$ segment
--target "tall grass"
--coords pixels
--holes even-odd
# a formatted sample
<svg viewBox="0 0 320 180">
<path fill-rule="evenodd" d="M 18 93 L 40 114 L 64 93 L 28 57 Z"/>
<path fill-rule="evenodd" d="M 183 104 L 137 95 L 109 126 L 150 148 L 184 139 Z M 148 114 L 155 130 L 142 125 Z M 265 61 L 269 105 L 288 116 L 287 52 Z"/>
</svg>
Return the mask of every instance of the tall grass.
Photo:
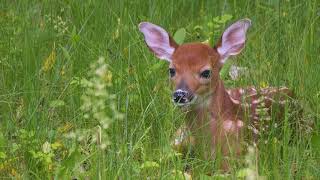
<svg viewBox="0 0 320 180">
<path fill-rule="evenodd" d="M 257 167 L 260 175 L 272 179 L 318 179 L 320 172 L 319 148 L 320 72 L 319 44 L 320 30 L 320 2 L 315 0 L 305 1 L 290 0 L 246 1 L 242 0 L 214 1 L 177 1 L 111 0 L 105 1 L 95 0 L 79 1 L 67 0 L 19 1 L 3 0 L 0 4 L 0 178 L 44 179 L 77 177 L 82 178 L 89 176 L 95 179 L 119 179 L 151 178 L 158 179 L 183 178 L 183 171 L 186 165 L 191 165 L 194 170 L 194 177 L 206 178 L 206 170 L 214 163 L 190 158 L 183 158 L 171 149 L 170 144 L 175 130 L 184 122 L 184 114 L 171 104 L 170 96 L 171 92 L 167 75 L 167 64 L 156 59 L 145 46 L 142 36 L 138 31 L 137 26 L 141 21 L 149 21 L 162 26 L 171 33 L 182 27 L 187 28 L 187 41 L 203 41 L 209 38 L 217 39 L 226 25 L 241 18 L 247 17 L 252 20 L 253 25 L 248 34 L 247 46 L 240 56 L 232 59 L 237 65 L 249 67 L 249 76 L 228 83 L 228 87 L 254 85 L 259 86 L 270 85 L 274 86 L 285 85 L 292 89 L 304 110 L 302 120 L 308 123 L 314 122 L 312 133 L 305 133 L 289 126 L 295 120 L 288 111 L 283 121 L 288 124 L 280 132 L 280 139 L 275 138 L 279 136 L 271 133 L 267 136 L 270 141 L 259 146 Z M 114 104 L 117 110 L 124 114 L 123 118 L 114 120 L 107 131 L 110 144 L 102 151 L 91 141 L 96 135 L 89 135 L 81 142 L 69 140 L 66 135 L 79 129 L 91 129 L 97 127 L 98 121 L 85 118 L 80 108 L 84 104 L 80 97 L 87 91 L 81 86 L 82 79 L 87 78 L 90 65 L 98 60 L 100 56 L 104 56 L 112 75 L 112 86 L 108 87 L 109 92 L 117 95 Z M 232 15 L 232 19 L 210 34 L 207 25 L 213 18 L 225 14 Z M 246 166 L 235 167 L 227 178 L 237 177 L 238 170 Z M 200 34 L 195 31 L 195 26 L 202 26 L 205 32 Z"/>
</svg>

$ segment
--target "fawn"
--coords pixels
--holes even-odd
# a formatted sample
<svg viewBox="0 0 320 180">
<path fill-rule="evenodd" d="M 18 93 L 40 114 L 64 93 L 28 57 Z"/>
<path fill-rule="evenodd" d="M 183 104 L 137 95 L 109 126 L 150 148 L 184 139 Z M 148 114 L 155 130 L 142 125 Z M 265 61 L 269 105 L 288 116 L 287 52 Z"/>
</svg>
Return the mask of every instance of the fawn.
<svg viewBox="0 0 320 180">
<path fill-rule="evenodd" d="M 148 22 L 143 22 L 139 24 L 139 30 L 143 33 L 145 42 L 150 50 L 159 58 L 169 62 L 169 72 L 170 78 L 175 87 L 172 98 L 175 104 L 185 110 L 187 114 L 186 129 L 190 131 L 192 135 L 192 143 L 198 145 L 202 143 L 207 145 L 211 148 L 205 149 L 205 158 L 213 158 L 215 153 L 220 152 L 224 158 L 232 154 L 241 154 L 242 148 L 240 137 L 241 138 L 244 127 L 251 127 L 254 136 L 258 135 L 261 128 L 259 124 L 259 118 L 258 107 L 266 111 L 271 114 L 271 105 L 276 104 L 280 107 L 284 107 L 287 98 L 293 95 L 287 87 L 269 87 L 258 90 L 253 87 L 228 89 L 225 89 L 223 81 L 220 79 L 219 72 L 228 57 L 239 54 L 245 46 L 246 37 L 246 33 L 251 24 L 250 19 L 242 19 L 229 26 L 223 33 L 218 43 L 213 47 L 203 43 L 186 43 L 179 46 L 163 28 Z M 222 160 L 222 169 L 227 171 L 229 166 L 226 160 Z M 179 145 L 182 141 L 177 141 L 175 145 Z"/>
</svg>

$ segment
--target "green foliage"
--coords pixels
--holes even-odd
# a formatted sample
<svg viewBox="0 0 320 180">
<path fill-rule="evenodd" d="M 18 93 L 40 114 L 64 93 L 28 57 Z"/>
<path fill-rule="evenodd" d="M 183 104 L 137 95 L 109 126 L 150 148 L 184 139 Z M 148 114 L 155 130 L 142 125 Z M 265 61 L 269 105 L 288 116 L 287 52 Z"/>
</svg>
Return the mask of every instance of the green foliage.
<svg viewBox="0 0 320 180">
<path fill-rule="evenodd" d="M 184 169 L 191 166 L 193 179 L 242 179 L 251 175 L 268 179 L 317 179 L 319 175 L 319 122 L 320 97 L 319 54 L 320 44 L 317 39 L 320 33 L 319 14 L 319 2 L 315 0 L 307 1 L 207 1 L 125 1 L 107 1 L 89 0 L 81 2 L 73 0 L 43 1 L 17 1 L 3 0 L 0 5 L 0 177 L 16 179 L 116 179 L 187 179 L 191 177 Z M 164 61 L 158 61 L 146 47 L 142 36 L 136 26 L 142 21 L 149 21 L 162 26 L 170 32 L 179 44 L 194 41 L 206 42 L 214 46 L 230 23 L 243 18 L 252 18 L 252 26 L 248 33 L 246 47 L 240 55 L 229 60 L 220 73 L 228 88 L 243 86 L 276 86 L 285 85 L 294 91 L 297 100 L 303 109 L 299 116 L 286 111 L 285 118 L 276 120 L 283 121 L 284 127 L 278 128 L 270 127 L 270 132 L 264 136 L 267 143 L 261 143 L 254 153 L 249 153 L 251 165 L 244 159 L 231 157 L 232 167 L 230 174 L 217 173 L 215 162 L 195 158 L 189 154 L 184 157 L 169 147 L 175 131 L 183 124 L 185 115 L 171 104 L 171 90 L 168 79 L 168 64 Z M 229 68 L 234 65 L 248 68 L 248 74 L 235 81 L 228 78 Z M 312 124 L 311 134 L 303 131 L 305 124 Z M 209 170 L 214 176 L 207 176 Z"/>
<path fill-rule="evenodd" d="M 226 62 L 222 68 L 220 72 L 220 74 L 221 78 L 225 80 L 226 79 L 228 78 L 230 69 L 233 63 L 234 65 L 234 62 L 230 61 L 226 61 Z"/>
<path fill-rule="evenodd" d="M 183 28 L 181 28 L 177 30 L 174 35 L 173 38 L 178 44 L 182 44 L 184 42 L 186 34 L 186 30 Z"/>
<path fill-rule="evenodd" d="M 209 43 L 212 47 L 214 44 L 214 37 L 221 35 L 222 35 L 222 30 L 221 32 L 222 27 L 225 27 L 225 24 L 232 19 L 233 15 L 226 14 L 221 16 L 217 16 L 212 19 L 205 16 L 203 19 L 207 20 L 207 22 L 202 22 L 208 26 L 198 25 L 194 26 L 192 30 L 189 31 L 193 32 L 190 34 L 196 34 L 197 39 L 198 38 L 202 38 L 207 39 L 203 42 Z M 184 28 L 179 28 L 174 34 L 173 39 L 179 44 L 180 44 L 184 43 L 186 35 L 186 29 Z M 220 74 L 222 79 L 227 79 L 230 68 L 233 63 L 232 61 L 227 61 L 221 70 Z"/>
<path fill-rule="evenodd" d="M 191 31 L 192 31 L 192 35 L 196 37 L 193 37 L 201 40 L 213 46 L 215 45 L 215 40 L 221 37 L 225 26 L 232 18 L 233 16 L 229 14 L 225 14 L 223 15 L 214 17 L 214 18 L 209 17 L 211 16 L 205 15 L 201 18 L 203 23 L 195 25 Z"/>
</svg>

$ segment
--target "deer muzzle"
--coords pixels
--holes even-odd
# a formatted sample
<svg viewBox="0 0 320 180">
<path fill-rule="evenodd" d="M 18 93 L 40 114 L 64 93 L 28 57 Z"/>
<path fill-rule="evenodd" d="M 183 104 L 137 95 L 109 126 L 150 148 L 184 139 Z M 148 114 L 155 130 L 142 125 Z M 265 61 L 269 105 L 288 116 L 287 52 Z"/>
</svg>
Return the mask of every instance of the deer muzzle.
<svg viewBox="0 0 320 180">
<path fill-rule="evenodd" d="M 179 89 L 177 90 L 173 93 L 173 101 L 176 105 L 181 106 L 183 106 L 191 104 L 195 98 L 195 96 L 191 93 L 185 90 Z"/>
</svg>

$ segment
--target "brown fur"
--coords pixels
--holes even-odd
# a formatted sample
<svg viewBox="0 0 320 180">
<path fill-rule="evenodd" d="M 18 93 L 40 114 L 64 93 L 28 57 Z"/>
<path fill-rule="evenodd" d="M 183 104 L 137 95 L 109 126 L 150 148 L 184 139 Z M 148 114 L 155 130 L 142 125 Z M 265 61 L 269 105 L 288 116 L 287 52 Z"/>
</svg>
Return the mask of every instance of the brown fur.
<svg viewBox="0 0 320 180">
<path fill-rule="evenodd" d="M 241 130 L 247 125 L 257 120 L 256 108 L 261 104 L 266 108 L 270 108 L 273 103 L 277 100 L 282 101 L 287 97 L 293 94 L 286 88 L 279 89 L 275 88 L 271 88 L 261 89 L 260 93 L 251 87 L 244 89 L 239 88 L 233 89 L 227 91 L 224 86 L 223 82 L 220 78 L 219 73 L 221 66 L 220 62 L 218 61 L 220 57 L 215 48 L 212 48 L 207 45 L 200 43 L 188 43 L 178 47 L 174 53 L 172 62 L 170 66 L 176 68 L 176 75 L 171 79 L 176 86 L 184 82 L 191 92 L 202 95 L 211 91 L 212 93 L 209 106 L 205 106 L 197 105 L 188 110 L 188 116 L 187 128 L 193 133 L 194 143 L 199 144 L 208 144 L 208 138 L 200 138 L 203 137 L 210 137 L 209 143 L 211 147 L 211 153 L 209 149 L 204 153 L 205 158 L 212 158 L 215 152 L 219 151 L 224 156 L 229 156 L 231 153 L 240 154 L 242 150 L 241 145 Z M 211 81 L 203 82 L 198 75 L 203 67 L 211 67 L 212 71 L 212 76 Z M 228 170 L 228 165 L 226 161 L 223 161 L 221 169 Z M 249 122 L 246 121 L 244 116 L 247 111 L 251 114 Z M 260 97 L 269 97 L 265 99 L 259 101 Z M 252 102 L 259 102 L 253 105 Z"/>
<path fill-rule="evenodd" d="M 269 88 L 258 90 L 251 87 L 226 90 L 223 82 L 220 78 L 219 72 L 223 64 L 229 56 L 233 56 L 239 54 L 245 45 L 246 37 L 246 33 L 251 24 L 250 19 L 242 19 L 229 26 L 223 33 L 221 38 L 214 48 L 202 43 L 189 43 L 178 45 L 163 28 L 148 22 L 143 22 L 139 24 L 139 29 L 144 35 L 146 43 L 149 48 L 158 58 L 166 60 L 170 63 L 170 75 L 176 91 L 173 94 L 173 100 L 187 112 L 187 116 L 186 129 L 191 131 L 193 138 L 188 138 L 199 148 L 203 145 L 208 145 L 203 150 L 205 158 L 213 158 L 219 151 L 223 156 L 222 169 L 227 170 L 229 166 L 225 158 L 233 154 L 240 154 L 242 150 L 242 132 L 245 127 L 250 127 L 254 134 L 259 135 L 260 125 L 260 120 L 264 118 L 259 111 L 264 110 L 270 114 L 272 104 L 279 104 L 282 108 L 287 97 L 292 95 L 290 91 L 286 88 Z"/>
</svg>

